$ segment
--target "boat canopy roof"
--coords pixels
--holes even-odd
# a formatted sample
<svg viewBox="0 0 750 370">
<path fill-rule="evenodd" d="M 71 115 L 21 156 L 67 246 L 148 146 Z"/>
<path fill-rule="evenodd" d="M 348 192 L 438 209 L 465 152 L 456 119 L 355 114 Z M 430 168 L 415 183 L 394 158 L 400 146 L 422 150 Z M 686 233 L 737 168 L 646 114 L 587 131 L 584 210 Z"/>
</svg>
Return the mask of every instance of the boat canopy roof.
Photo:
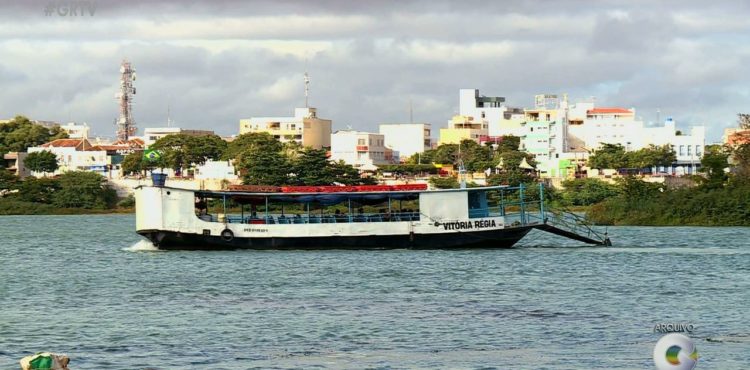
<svg viewBox="0 0 750 370">
<path fill-rule="evenodd" d="M 379 191 L 357 192 L 329 192 L 325 193 L 317 192 L 277 193 L 260 192 L 226 191 L 193 190 L 197 196 L 211 198 L 221 198 L 226 197 L 240 204 L 260 204 L 268 200 L 273 202 L 292 203 L 318 203 L 326 205 L 331 205 L 340 203 L 349 200 L 355 201 L 362 204 L 378 204 L 388 200 L 411 200 L 418 199 L 420 193 L 454 192 L 469 191 L 477 191 L 500 190 L 509 187 L 502 184 L 502 186 L 479 187 L 460 189 L 417 190 L 407 191 Z"/>
</svg>

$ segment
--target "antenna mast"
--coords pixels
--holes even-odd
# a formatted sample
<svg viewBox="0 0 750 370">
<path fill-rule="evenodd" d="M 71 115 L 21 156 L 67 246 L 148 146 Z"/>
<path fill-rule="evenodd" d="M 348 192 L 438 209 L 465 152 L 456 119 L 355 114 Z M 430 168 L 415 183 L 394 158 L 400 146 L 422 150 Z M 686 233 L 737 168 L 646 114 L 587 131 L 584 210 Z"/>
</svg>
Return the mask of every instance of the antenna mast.
<svg viewBox="0 0 750 370">
<path fill-rule="evenodd" d="M 308 73 L 307 74 L 307 70 L 304 74 L 305 94 L 305 108 L 309 108 L 308 102 L 309 92 L 309 85 L 310 81 Z"/>
<path fill-rule="evenodd" d="M 413 124 L 413 109 L 412 100 L 410 97 L 409 102 L 409 116 L 410 124 Z"/>
<path fill-rule="evenodd" d="M 117 130 L 116 134 L 118 140 L 128 141 L 129 137 L 134 135 L 136 131 L 135 122 L 132 116 L 132 104 L 133 96 L 136 92 L 133 82 L 136 78 L 135 70 L 125 58 L 121 64 L 120 71 L 121 75 L 120 80 L 120 91 L 116 96 L 119 102 L 119 117 L 117 121 Z"/>
</svg>

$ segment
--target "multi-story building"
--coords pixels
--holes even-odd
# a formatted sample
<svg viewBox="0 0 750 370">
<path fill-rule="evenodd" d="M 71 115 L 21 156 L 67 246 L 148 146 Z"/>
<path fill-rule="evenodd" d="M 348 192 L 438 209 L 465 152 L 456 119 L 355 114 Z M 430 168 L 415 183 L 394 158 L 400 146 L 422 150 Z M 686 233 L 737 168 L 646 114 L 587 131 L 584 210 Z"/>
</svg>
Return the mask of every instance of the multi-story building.
<svg viewBox="0 0 750 370">
<path fill-rule="evenodd" d="M 60 128 L 68 134 L 69 138 L 89 138 L 90 127 L 86 124 L 77 124 L 74 122 L 70 122 L 65 125 L 61 125 Z"/>
<path fill-rule="evenodd" d="M 296 108 L 294 117 L 256 117 L 240 120 L 240 134 L 255 132 L 267 132 L 282 142 L 287 142 L 294 141 L 304 146 L 310 147 L 318 149 L 331 147 L 332 120 L 318 118 L 316 108 L 311 108 Z"/>
<path fill-rule="evenodd" d="M 381 124 L 379 127 L 380 134 L 384 136 L 385 146 L 393 150 L 402 161 L 417 153 L 421 153 L 431 148 L 432 141 L 431 136 L 431 125 L 426 123 L 413 123 L 407 124 Z"/>
<path fill-rule="evenodd" d="M 180 134 L 192 136 L 202 136 L 213 135 L 215 131 L 207 130 L 202 130 L 184 129 L 177 127 L 162 127 L 158 128 L 145 128 L 144 133 L 143 140 L 145 147 L 148 147 L 160 139 L 164 137 L 169 135 Z"/>
<path fill-rule="evenodd" d="M 108 172 L 108 159 L 106 150 L 96 150 L 87 139 L 60 139 L 35 147 L 30 147 L 27 149 L 28 153 L 47 151 L 51 152 L 56 155 L 59 168 L 52 174 L 60 174 L 65 172 L 78 170 L 95 172 L 100 174 L 106 176 Z M 41 175 L 38 173 L 32 172 L 32 175 Z"/>
<path fill-rule="evenodd" d="M 534 108 L 525 110 L 525 116 L 522 126 L 524 131 L 521 137 L 521 149 L 533 154 L 537 163 L 536 169 L 542 177 L 565 177 L 570 163 L 564 149 L 566 120 L 565 112 L 566 102 L 560 101 L 556 95 L 536 95 Z"/>
<path fill-rule="evenodd" d="M 525 117 L 523 108 L 506 107 L 504 97 L 492 97 L 480 96 L 478 89 L 461 89 L 459 93 L 459 115 L 469 117 L 472 122 L 487 124 L 488 135 L 491 137 L 496 137 L 508 135 L 520 136 L 523 132 L 522 124 Z"/>
<path fill-rule="evenodd" d="M 9 152 L 4 154 L 3 158 L 4 160 L 4 167 L 10 172 L 20 178 L 24 178 L 31 175 L 31 171 L 26 168 L 24 164 L 24 161 L 28 153 L 24 152 Z"/>
<path fill-rule="evenodd" d="M 526 110 L 521 143 L 521 149 L 534 154 L 539 174 L 544 177 L 565 177 L 571 175 L 576 166 L 584 164 L 590 152 L 599 148 L 603 144 L 620 144 L 629 152 L 652 146 L 671 145 L 676 154 L 676 162 L 670 167 L 655 170 L 679 175 L 695 173 L 700 163 L 705 144 L 705 128 L 701 126 L 693 127 L 688 135 L 676 130 L 675 123 L 671 118 L 667 119 L 663 126 L 645 127 L 643 121 L 635 117 L 635 110 L 616 107 L 595 107 L 593 101 L 586 101 L 569 105 L 565 96 L 560 102 L 555 95 L 537 95 L 535 108 Z"/>
<path fill-rule="evenodd" d="M 568 124 L 567 134 L 583 144 L 584 149 L 589 150 L 598 148 L 604 143 L 621 145 L 627 150 L 636 150 L 642 147 L 642 137 L 644 126 L 643 121 L 635 117 L 635 109 L 629 109 L 617 107 L 595 107 L 592 100 L 571 105 L 567 111 Z"/>
<path fill-rule="evenodd" d="M 488 135 L 488 124 L 484 122 L 480 122 L 474 121 L 473 117 L 458 115 L 452 118 L 449 122 L 449 128 L 440 128 L 439 145 L 448 144 L 457 144 L 464 140 L 473 140 L 479 142 L 480 138 Z"/>
<path fill-rule="evenodd" d="M 385 137 L 381 134 L 364 132 L 349 130 L 342 130 L 336 132 L 331 135 L 331 159 L 336 161 L 341 160 L 359 169 L 368 170 L 380 165 L 389 164 L 394 162 L 392 154 L 392 150 L 385 146 Z"/>
<path fill-rule="evenodd" d="M 665 121 L 663 126 L 644 128 L 641 134 L 643 139 L 638 149 L 652 145 L 661 146 L 666 145 L 670 145 L 675 153 L 676 157 L 676 162 L 670 167 L 660 167 L 656 171 L 678 175 L 689 174 L 695 174 L 700 166 L 701 159 L 705 150 L 705 126 L 692 126 L 689 134 L 684 133 L 676 129 L 675 121 L 669 116 Z"/>
</svg>

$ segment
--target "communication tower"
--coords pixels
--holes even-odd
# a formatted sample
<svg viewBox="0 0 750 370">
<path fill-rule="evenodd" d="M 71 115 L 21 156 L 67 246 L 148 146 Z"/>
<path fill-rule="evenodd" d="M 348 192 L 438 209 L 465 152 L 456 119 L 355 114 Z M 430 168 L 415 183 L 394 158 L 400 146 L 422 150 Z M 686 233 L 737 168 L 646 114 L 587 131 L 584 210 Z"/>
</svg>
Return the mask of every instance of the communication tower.
<svg viewBox="0 0 750 370">
<path fill-rule="evenodd" d="M 116 96 L 119 103 L 119 116 L 117 122 L 117 129 L 116 134 L 118 140 L 127 141 L 130 137 L 134 135 L 136 131 L 135 122 L 132 116 L 132 105 L 133 97 L 136 93 L 134 82 L 136 79 L 136 73 L 130 62 L 125 59 L 121 64 L 120 71 L 121 75 L 120 80 L 120 91 Z"/>
</svg>

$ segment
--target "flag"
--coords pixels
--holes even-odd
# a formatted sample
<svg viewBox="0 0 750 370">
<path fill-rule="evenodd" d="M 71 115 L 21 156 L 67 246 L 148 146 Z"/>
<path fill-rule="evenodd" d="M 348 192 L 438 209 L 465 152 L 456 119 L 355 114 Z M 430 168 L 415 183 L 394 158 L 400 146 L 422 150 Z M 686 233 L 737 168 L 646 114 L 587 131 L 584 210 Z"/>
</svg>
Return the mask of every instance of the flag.
<svg viewBox="0 0 750 370">
<path fill-rule="evenodd" d="M 143 158 L 146 160 L 153 162 L 158 160 L 161 158 L 161 154 L 159 151 L 150 149 L 146 149 L 143 154 Z"/>
</svg>

